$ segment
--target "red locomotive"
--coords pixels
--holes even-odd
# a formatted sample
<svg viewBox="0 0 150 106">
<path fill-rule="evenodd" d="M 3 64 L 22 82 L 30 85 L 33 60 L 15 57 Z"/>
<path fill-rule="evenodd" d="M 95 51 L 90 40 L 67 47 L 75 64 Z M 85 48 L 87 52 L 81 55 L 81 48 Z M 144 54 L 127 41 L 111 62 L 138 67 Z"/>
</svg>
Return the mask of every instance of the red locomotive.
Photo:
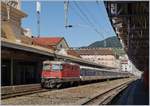
<svg viewBox="0 0 150 106">
<path fill-rule="evenodd" d="M 60 88 L 58 87 L 62 86 L 62 84 L 70 82 L 68 83 L 74 83 L 74 82 L 78 83 L 80 80 L 80 69 L 79 65 L 78 65 L 74 63 L 70 63 L 62 61 L 44 61 L 43 63 L 43 67 L 41 84 L 42 87 L 47 87 L 51 88 L 55 87 Z"/>
</svg>

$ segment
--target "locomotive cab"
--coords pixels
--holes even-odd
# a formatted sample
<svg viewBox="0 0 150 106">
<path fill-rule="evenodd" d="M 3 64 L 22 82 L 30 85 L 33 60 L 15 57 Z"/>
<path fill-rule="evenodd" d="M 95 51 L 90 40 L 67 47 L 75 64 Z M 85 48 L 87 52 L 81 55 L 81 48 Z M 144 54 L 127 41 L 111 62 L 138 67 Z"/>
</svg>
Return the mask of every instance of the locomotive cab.
<svg viewBox="0 0 150 106">
<path fill-rule="evenodd" d="M 62 71 L 63 67 L 62 69 L 62 64 L 46 64 L 48 63 L 44 64 L 43 65 L 42 78 L 61 78 L 61 74 L 60 71 Z"/>
<path fill-rule="evenodd" d="M 41 76 L 41 86 L 44 87 L 48 87 L 52 88 L 56 86 L 56 82 L 59 83 L 61 78 L 62 78 L 62 73 L 61 72 L 63 68 L 62 69 L 62 64 L 60 62 L 58 63 L 59 62 L 53 63 L 49 61 L 44 61 L 43 64 L 43 68 Z"/>
</svg>

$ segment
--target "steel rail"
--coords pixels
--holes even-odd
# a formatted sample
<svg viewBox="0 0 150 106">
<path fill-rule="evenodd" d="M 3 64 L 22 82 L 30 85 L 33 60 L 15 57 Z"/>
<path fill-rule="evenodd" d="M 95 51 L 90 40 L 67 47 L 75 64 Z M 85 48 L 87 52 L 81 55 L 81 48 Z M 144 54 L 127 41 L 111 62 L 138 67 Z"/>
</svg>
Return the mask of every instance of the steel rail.
<svg viewBox="0 0 150 106">
<path fill-rule="evenodd" d="M 26 91 L 15 93 L 3 95 L 2 94 L 1 99 L 6 99 L 14 97 L 27 95 L 37 93 L 43 92 L 47 92 L 49 90 L 43 89 L 38 89 L 40 90 L 36 90 Z"/>
<path fill-rule="evenodd" d="M 109 103 L 115 96 L 125 89 L 128 85 L 129 84 L 134 80 L 131 80 L 129 81 L 117 86 L 118 87 L 114 87 L 106 91 L 95 96 L 88 100 L 83 102 L 83 103 L 80 104 L 83 105 L 105 105 Z"/>
<path fill-rule="evenodd" d="M 40 84 L 30 84 L 28 85 L 22 85 L 14 86 L 10 87 L 12 86 L 8 87 L 8 86 L 2 88 L 1 99 L 5 99 L 14 97 L 27 95 L 37 93 L 43 92 L 50 91 L 49 89 L 45 89 L 41 88 Z"/>
</svg>

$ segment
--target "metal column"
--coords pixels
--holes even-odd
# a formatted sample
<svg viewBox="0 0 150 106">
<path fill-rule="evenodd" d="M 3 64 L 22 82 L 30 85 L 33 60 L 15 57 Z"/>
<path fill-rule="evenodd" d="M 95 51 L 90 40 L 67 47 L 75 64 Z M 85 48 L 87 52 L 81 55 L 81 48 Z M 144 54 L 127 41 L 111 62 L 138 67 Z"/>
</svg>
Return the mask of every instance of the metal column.
<svg viewBox="0 0 150 106">
<path fill-rule="evenodd" d="M 13 85 L 13 58 L 11 58 L 11 70 L 10 68 L 11 74 L 10 72 L 11 76 L 10 74 L 11 78 L 11 82 L 10 85 Z"/>
</svg>

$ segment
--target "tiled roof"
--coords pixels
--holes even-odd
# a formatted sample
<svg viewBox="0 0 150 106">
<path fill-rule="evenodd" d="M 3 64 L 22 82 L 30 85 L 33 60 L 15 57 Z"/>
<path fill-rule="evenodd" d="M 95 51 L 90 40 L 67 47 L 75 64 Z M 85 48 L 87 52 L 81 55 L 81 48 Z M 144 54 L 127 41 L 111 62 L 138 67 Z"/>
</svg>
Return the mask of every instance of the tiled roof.
<svg viewBox="0 0 150 106">
<path fill-rule="evenodd" d="M 33 44 L 36 44 L 48 46 L 48 45 L 55 46 L 64 38 L 62 37 L 41 37 L 39 38 L 33 38 Z"/>
<path fill-rule="evenodd" d="M 80 55 L 81 54 L 78 54 L 75 50 L 69 49 L 68 51 L 67 49 L 67 54 L 70 55 L 81 58 Z"/>
<path fill-rule="evenodd" d="M 85 49 L 80 49 L 76 50 L 77 53 L 81 55 L 114 55 L 114 54 L 111 48 L 83 48 Z"/>
</svg>

